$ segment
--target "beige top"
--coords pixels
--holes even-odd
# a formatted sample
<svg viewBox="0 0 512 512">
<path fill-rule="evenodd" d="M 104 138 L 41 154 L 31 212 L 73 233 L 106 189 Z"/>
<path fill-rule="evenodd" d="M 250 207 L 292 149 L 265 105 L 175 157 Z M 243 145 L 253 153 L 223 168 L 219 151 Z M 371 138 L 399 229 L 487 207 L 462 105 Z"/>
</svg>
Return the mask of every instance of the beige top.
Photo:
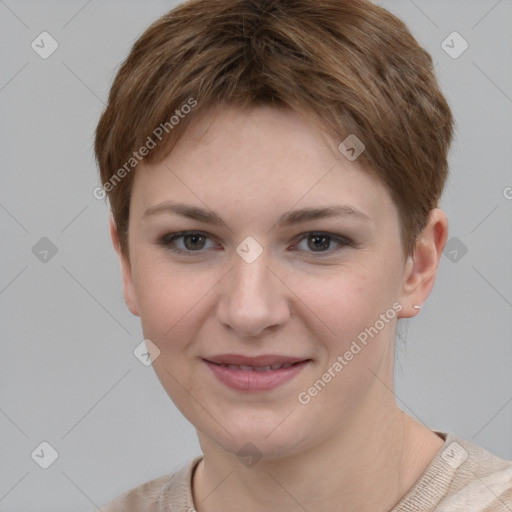
<svg viewBox="0 0 512 512">
<path fill-rule="evenodd" d="M 512 512 L 512 462 L 499 458 L 475 444 L 451 434 L 435 431 L 445 442 L 425 471 L 402 499 L 390 512 Z M 101 508 L 101 512 L 195 512 L 191 488 L 193 471 L 203 457 L 199 455 L 177 472 L 154 479 L 129 490 Z"/>
</svg>

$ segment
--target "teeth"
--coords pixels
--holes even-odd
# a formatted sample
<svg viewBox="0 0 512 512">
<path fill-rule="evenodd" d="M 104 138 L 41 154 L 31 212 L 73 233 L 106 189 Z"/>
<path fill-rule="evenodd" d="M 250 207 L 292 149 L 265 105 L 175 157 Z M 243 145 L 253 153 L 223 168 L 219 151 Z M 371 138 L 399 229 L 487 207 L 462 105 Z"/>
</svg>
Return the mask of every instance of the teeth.
<svg viewBox="0 0 512 512">
<path fill-rule="evenodd" d="M 271 368 L 270 366 L 267 366 L 263 367 L 253 367 L 252 369 L 259 372 L 265 371 L 269 371 Z"/>
<path fill-rule="evenodd" d="M 286 363 L 282 364 L 275 364 L 267 366 L 261 367 L 257 367 L 241 365 L 225 364 L 220 364 L 220 366 L 227 367 L 234 370 L 251 371 L 257 371 L 262 372 L 264 371 L 275 370 L 283 368 L 287 368 L 291 367 L 294 363 Z"/>
</svg>

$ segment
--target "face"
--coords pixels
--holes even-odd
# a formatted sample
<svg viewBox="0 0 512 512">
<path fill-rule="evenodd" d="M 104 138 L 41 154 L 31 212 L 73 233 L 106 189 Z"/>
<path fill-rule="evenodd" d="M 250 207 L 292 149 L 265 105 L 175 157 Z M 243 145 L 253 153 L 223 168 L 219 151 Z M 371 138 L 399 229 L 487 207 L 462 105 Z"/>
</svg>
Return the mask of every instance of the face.
<svg viewBox="0 0 512 512">
<path fill-rule="evenodd" d="M 392 389 L 393 343 L 407 269 L 401 246 L 398 211 L 384 186 L 361 167 L 357 160 L 350 162 L 336 149 L 340 141 L 323 136 L 298 114 L 262 107 L 244 111 L 223 107 L 196 119 L 169 157 L 155 165 L 139 167 L 134 177 L 129 224 L 130 263 L 123 264 L 125 298 L 131 311 L 140 317 L 144 334 L 161 352 L 152 365 L 169 396 L 202 436 L 233 454 L 250 441 L 268 458 L 300 452 L 331 437 L 363 407 L 369 410 L 381 409 L 383 381 Z M 328 207 L 336 214 L 325 214 Z"/>
</svg>

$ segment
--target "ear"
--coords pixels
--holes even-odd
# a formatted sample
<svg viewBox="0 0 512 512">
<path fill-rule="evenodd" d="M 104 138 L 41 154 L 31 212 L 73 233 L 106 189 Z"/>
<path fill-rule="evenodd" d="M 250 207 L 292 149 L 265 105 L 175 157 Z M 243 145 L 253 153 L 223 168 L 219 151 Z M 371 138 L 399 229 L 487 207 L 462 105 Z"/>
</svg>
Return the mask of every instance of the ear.
<svg viewBox="0 0 512 512">
<path fill-rule="evenodd" d="M 131 313 L 137 316 L 140 316 L 132 278 L 131 265 L 128 257 L 122 254 L 119 241 L 117 230 L 114 219 L 111 214 L 110 219 L 110 231 L 112 242 L 120 263 L 123 285 L 123 293 L 126 304 Z"/>
<path fill-rule="evenodd" d="M 431 211 L 427 225 L 418 236 L 413 254 L 408 256 L 405 264 L 404 279 L 400 301 L 403 307 L 397 317 L 402 318 L 409 318 L 418 314 L 420 310 L 412 306 L 417 305 L 421 307 L 430 294 L 434 284 L 443 250 L 446 244 L 448 232 L 448 221 L 445 213 L 440 208 L 436 208 Z"/>
</svg>

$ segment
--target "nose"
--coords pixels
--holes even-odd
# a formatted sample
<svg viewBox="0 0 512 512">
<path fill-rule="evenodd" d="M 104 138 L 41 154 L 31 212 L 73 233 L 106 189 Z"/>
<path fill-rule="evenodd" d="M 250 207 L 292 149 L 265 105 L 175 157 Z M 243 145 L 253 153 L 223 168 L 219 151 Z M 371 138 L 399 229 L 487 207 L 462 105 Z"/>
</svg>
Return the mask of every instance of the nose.
<svg viewBox="0 0 512 512">
<path fill-rule="evenodd" d="M 237 255 L 234 256 L 234 267 L 221 282 L 221 296 L 217 308 L 217 315 L 219 323 L 229 329 L 239 337 L 257 337 L 267 330 L 272 331 L 285 324 L 290 317 L 288 290 L 270 267 L 264 251 L 255 261 L 248 263 Z"/>
</svg>

